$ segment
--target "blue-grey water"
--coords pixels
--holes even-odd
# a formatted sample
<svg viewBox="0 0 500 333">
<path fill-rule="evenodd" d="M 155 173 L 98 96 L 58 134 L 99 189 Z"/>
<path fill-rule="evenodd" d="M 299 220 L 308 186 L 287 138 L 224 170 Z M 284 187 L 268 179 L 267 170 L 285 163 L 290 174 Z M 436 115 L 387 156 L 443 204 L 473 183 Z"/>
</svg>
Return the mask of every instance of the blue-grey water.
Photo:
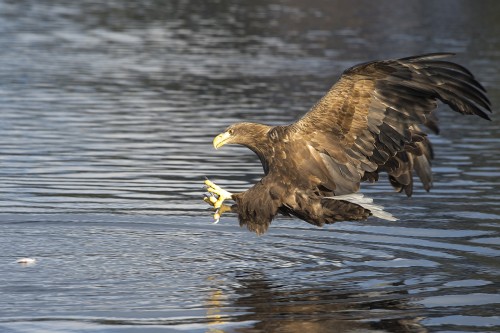
<svg viewBox="0 0 500 333">
<path fill-rule="evenodd" d="M 230 1 L 226 0 L 112 1 L 2 0 L 0 4 L 0 332 L 211 332 L 491 332 L 500 330 L 500 130 L 500 3 L 496 1 L 330 1 L 312 0 Z M 215 152 L 211 139 L 228 125 L 242 119 L 275 124 L 290 123 L 299 117 L 329 88 L 344 68 L 364 61 L 438 51 L 458 52 L 455 60 L 471 69 L 488 90 L 495 112 L 492 122 L 460 116 L 444 108 L 438 110 L 443 134 L 432 137 L 436 153 L 433 190 L 428 194 L 419 185 L 411 199 L 392 192 L 386 180 L 362 189 L 400 219 L 396 223 L 374 219 L 361 223 L 344 222 L 318 229 L 296 219 L 276 219 L 267 235 L 259 237 L 239 227 L 235 216 L 224 216 L 216 226 L 202 198 L 205 175 L 233 192 L 247 188 L 262 175 L 261 166 L 248 149 L 228 147 Z M 36 258 L 34 265 L 19 265 L 15 260 L 25 257 Z"/>
</svg>

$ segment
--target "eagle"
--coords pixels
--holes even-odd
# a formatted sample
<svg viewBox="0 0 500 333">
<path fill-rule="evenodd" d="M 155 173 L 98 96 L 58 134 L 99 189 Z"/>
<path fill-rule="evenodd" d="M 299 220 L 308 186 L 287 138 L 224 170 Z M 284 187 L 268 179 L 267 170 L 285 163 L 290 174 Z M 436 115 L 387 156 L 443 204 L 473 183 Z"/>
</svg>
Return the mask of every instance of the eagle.
<svg viewBox="0 0 500 333">
<path fill-rule="evenodd" d="M 203 199 L 213 207 L 215 224 L 224 212 L 230 211 L 238 214 L 239 224 L 258 234 L 264 234 L 277 214 L 296 217 L 316 226 L 321 226 L 339 221 L 358 221 L 373 216 L 388 220 L 395 220 L 394 216 L 359 192 L 361 182 L 376 182 L 380 173 L 385 172 L 395 190 L 411 197 L 413 190 L 413 172 L 419 177 L 425 190 L 429 191 L 432 185 L 431 161 L 433 157 L 432 145 L 422 127 L 426 127 L 437 134 L 439 130 L 436 117 L 433 113 L 439 101 L 449 106 L 452 110 L 465 115 L 475 115 L 488 120 L 491 106 L 484 87 L 478 82 L 470 71 L 461 65 L 443 59 L 453 53 L 432 53 L 397 59 L 367 62 L 352 67 L 344 71 L 340 78 L 322 98 L 295 123 L 279 126 L 270 126 L 258 123 L 242 122 L 231 125 L 212 141 L 216 149 L 228 144 L 244 145 L 256 154 L 262 164 L 264 172 L 263 178 L 245 192 L 231 193 L 206 178 L 205 185 L 208 192 Z M 234 205 L 225 205 L 224 200 L 234 200 Z"/>
</svg>

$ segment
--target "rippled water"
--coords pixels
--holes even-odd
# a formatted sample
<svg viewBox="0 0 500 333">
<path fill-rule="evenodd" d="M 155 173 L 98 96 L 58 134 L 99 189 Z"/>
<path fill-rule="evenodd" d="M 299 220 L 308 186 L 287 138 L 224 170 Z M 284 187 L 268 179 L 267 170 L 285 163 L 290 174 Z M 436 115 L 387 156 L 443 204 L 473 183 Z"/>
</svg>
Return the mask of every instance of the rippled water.
<svg viewBox="0 0 500 333">
<path fill-rule="evenodd" d="M 491 332 L 500 329 L 499 304 L 500 137 L 498 116 L 491 122 L 440 112 L 442 136 L 432 138 L 437 156 L 434 164 L 435 188 L 428 194 L 419 187 L 411 200 L 392 193 L 386 181 L 363 188 L 400 219 L 396 223 L 372 219 L 364 223 L 340 223 L 319 229 L 294 219 L 277 219 L 266 236 L 258 237 L 238 227 L 234 216 L 224 217 L 219 225 L 211 225 L 211 216 L 201 199 L 205 175 L 234 191 L 248 187 L 262 175 L 261 166 L 248 150 L 229 147 L 216 152 L 211 145 L 212 138 L 230 123 L 245 119 L 275 124 L 293 122 L 325 92 L 344 68 L 359 62 L 436 51 L 459 52 L 456 60 L 471 68 L 488 89 L 495 110 L 500 103 L 500 5 L 495 1 L 441 1 L 407 2 L 403 8 L 389 1 L 204 1 L 19 1 L 0 1 L 0 332 L 428 332 Z M 18 265 L 16 258 L 36 257 L 35 265 Z"/>
</svg>

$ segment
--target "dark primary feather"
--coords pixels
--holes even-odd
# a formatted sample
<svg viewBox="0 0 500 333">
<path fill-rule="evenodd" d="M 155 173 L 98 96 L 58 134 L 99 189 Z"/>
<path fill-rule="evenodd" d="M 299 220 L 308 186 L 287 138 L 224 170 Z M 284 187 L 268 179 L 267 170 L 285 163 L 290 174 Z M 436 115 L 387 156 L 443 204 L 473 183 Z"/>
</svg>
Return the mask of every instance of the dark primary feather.
<svg viewBox="0 0 500 333">
<path fill-rule="evenodd" d="M 286 126 L 271 127 L 257 124 L 234 125 L 237 130 L 231 143 L 242 144 L 255 151 L 263 163 L 266 175 L 260 182 L 245 192 L 233 196 L 237 204 L 234 209 L 239 215 L 240 223 L 259 233 L 265 232 L 272 219 L 278 212 L 296 216 L 312 224 L 320 225 L 341 220 L 365 219 L 371 212 L 356 204 L 342 201 L 332 203 L 327 197 L 349 194 L 358 191 L 361 181 L 377 181 L 381 171 L 387 172 L 391 183 L 397 191 L 412 195 L 414 170 L 428 191 L 433 184 L 430 165 L 433 154 L 431 144 L 419 126 L 424 125 L 437 133 L 439 129 L 432 111 L 436 109 L 438 100 L 445 103 L 453 110 L 462 114 L 479 116 L 488 120 L 491 107 L 484 88 L 464 66 L 441 59 L 452 54 L 446 53 L 436 53 L 393 60 L 369 62 L 355 66 L 345 71 L 338 81 L 316 105 L 296 123 Z"/>
<path fill-rule="evenodd" d="M 352 193 L 358 190 L 359 184 L 366 172 L 388 171 L 393 184 L 399 191 L 412 184 L 411 172 L 416 164 L 417 172 L 423 181 L 426 188 L 430 188 L 430 161 L 432 154 L 430 143 L 420 132 L 418 124 L 427 124 L 432 130 L 437 131 L 437 123 L 430 113 L 437 107 L 437 99 L 448 105 L 455 111 L 465 114 L 473 114 L 489 119 L 485 111 L 491 111 L 489 101 L 484 92 L 484 88 L 477 82 L 469 71 L 460 65 L 438 59 L 451 55 L 446 53 L 438 53 L 393 60 L 372 62 L 359 65 L 346 70 L 340 79 L 324 97 L 300 120 L 293 127 L 294 136 L 306 144 L 317 148 L 318 153 L 323 149 L 338 164 L 338 168 L 347 165 L 354 166 L 359 177 L 347 187 L 338 187 L 334 190 L 336 194 Z M 341 153 L 338 148 L 330 153 L 328 148 L 333 144 L 341 147 Z M 405 192 L 411 196 L 412 189 L 410 188 Z M 319 137 L 315 134 L 327 132 Z"/>
</svg>

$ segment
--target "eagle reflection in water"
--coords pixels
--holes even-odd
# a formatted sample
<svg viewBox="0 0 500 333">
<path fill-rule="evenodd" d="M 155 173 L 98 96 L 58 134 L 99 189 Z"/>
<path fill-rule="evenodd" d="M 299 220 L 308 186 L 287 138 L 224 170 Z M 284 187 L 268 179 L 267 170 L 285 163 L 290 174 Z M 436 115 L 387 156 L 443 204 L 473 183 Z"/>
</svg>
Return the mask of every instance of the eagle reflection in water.
<svg viewBox="0 0 500 333">
<path fill-rule="evenodd" d="M 326 285 L 321 287 L 299 287 L 295 289 L 275 285 L 261 272 L 242 273 L 238 280 L 239 287 L 230 293 L 225 294 L 220 282 L 215 278 L 211 278 L 214 282 L 209 298 L 206 302 L 208 333 L 227 333 L 231 332 L 248 333 L 262 332 L 313 333 L 362 331 L 361 332 L 377 331 L 405 333 L 405 332 L 422 333 L 428 331 L 419 322 L 424 318 L 413 315 L 412 307 L 418 310 L 411 302 L 404 283 L 393 283 L 376 290 L 351 292 Z M 241 308 L 241 315 L 233 314 Z"/>
</svg>

